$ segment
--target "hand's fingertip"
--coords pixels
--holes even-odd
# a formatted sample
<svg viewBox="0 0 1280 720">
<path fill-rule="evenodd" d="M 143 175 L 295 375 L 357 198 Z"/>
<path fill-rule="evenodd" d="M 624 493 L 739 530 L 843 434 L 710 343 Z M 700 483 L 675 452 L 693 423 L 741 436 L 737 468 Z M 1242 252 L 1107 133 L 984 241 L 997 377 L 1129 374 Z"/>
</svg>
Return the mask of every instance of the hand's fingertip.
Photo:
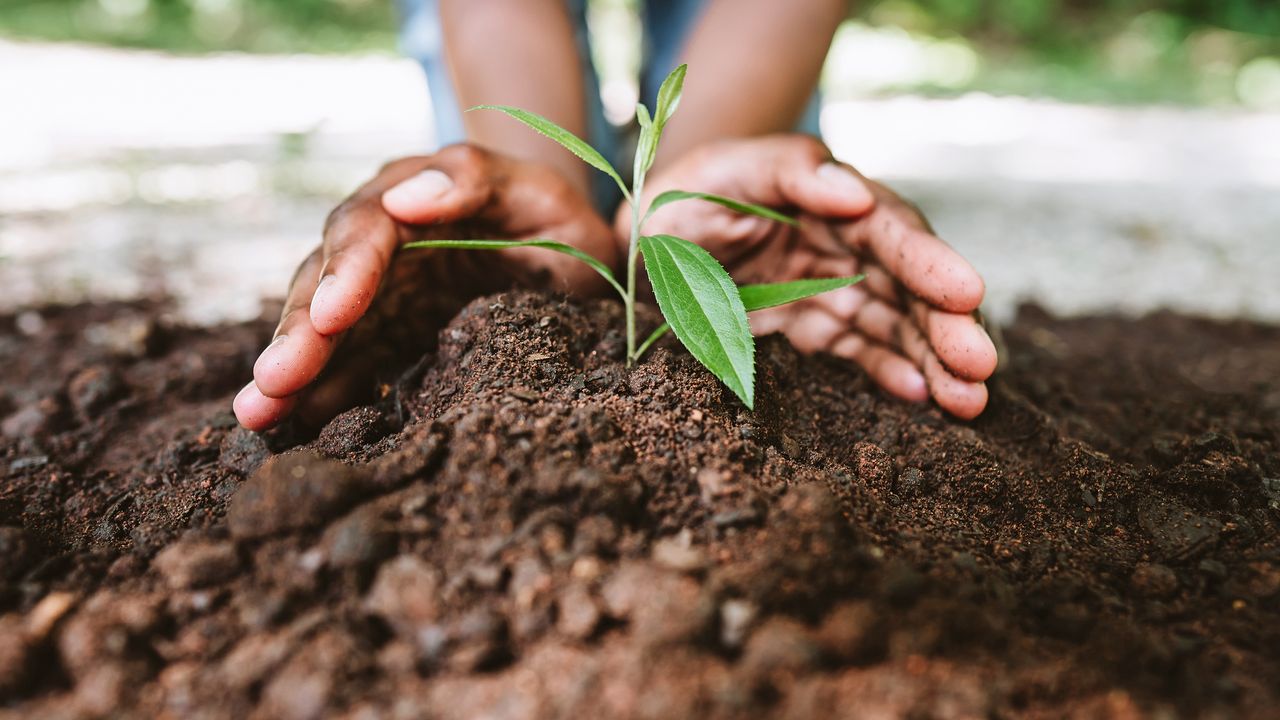
<svg viewBox="0 0 1280 720">
<path fill-rule="evenodd" d="M 953 378 L 951 382 L 945 383 L 943 387 L 933 387 L 933 393 L 935 399 L 942 408 L 954 416 L 962 420 L 972 420 L 981 414 L 988 402 L 988 391 L 984 383 L 970 383 Z"/>
<path fill-rule="evenodd" d="M 895 389 L 899 397 L 914 402 L 923 402 L 929 398 L 929 390 L 926 379 L 919 371 L 913 368 L 908 372 L 904 372 L 898 380 Z"/>
<path fill-rule="evenodd" d="M 860 215 L 869 211 L 875 205 L 875 199 L 871 190 L 863 180 L 849 168 L 833 162 L 825 162 L 818 166 L 814 174 L 819 181 L 819 185 L 841 210 L 851 215 Z"/>
<path fill-rule="evenodd" d="M 322 370 L 330 355 L 331 341 L 314 333 L 303 327 L 295 327 L 292 331 L 295 335 L 280 335 L 260 355 L 254 365 L 254 380 L 259 392 L 270 398 L 284 398 L 296 393 L 308 385 Z"/>
<path fill-rule="evenodd" d="M 378 278 L 365 278 L 363 282 L 351 282 L 349 278 L 330 275 L 322 279 L 311 302 L 309 313 L 312 326 L 317 333 L 323 336 L 333 336 L 347 330 L 363 317 L 374 297 Z"/>
<path fill-rule="evenodd" d="M 308 313 L 313 327 L 322 335 L 332 335 L 347 329 L 343 322 L 345 316 L 351 314 L 342 312 L 343 306 L 343 294 L 336 275 L 330 274 L 324 276 L 318 284 L 311 300 Z"/>
<path fill-rule="evenodd" d="M 248 430 L 258 432 L 271 428 L 288 416 L 296 402 L 296 397 L 278 398 L 268 398 L 258 390 L 255 383 L 251 381 L 238 393 L 233 401 L 233 411 L 239 423 Z"/>
<path fill-rule="evenodd" d="M 404 222 L 415 223 L 430 222 L 439 216 L 437 205 L 439 200 L 455 187 L 453 180 L 441 170 L 428 169 L 399 183 L 383 193 L 381 199 L 384 209 L 395 218 Z"/>
<path fill-rule="evenodd" d="M 952 263 L 942 269 L 942 274 L 937 285 L 937 305 L 948 312 L 957 313 L 971 313 L 979 308 L 985 296 L 985 282 L 979 273 L 966 261 L 956 255 L 957 262 Z"/>
<path fill-rule="evenodd" d="M 962 380 L 973 382 L 983 382 L 994 373 L 998 362 L 997 352 L 993 340 L 970 314 L 959 315 L 935 312 L 930 314 L 929 331 L 930 345 L 945 368 Z"/>
<path fill-rule="evenodd" d="M 971 360 L 966 379 L 977 381 L 984 381 L 992 376 L 998 366 L 999 361 L 998 352 L 994 342 L 982 326 L 977 326 L 976 341 L 978 345 L 971 354 Z"/>
</svg>

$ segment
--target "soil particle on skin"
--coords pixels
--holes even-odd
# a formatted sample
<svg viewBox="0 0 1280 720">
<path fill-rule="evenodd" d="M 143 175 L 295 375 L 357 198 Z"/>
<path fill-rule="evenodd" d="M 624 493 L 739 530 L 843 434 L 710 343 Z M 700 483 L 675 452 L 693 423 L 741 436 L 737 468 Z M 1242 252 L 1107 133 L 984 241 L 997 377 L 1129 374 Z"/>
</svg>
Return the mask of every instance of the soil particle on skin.
<svg viewBox="0 0 1280 720">
<path fill-rule="evenodd" d="M 166 325 L 161 308 L 124 304 L 41 309 L 39 327 L 0 317 L 0 358 L 9 368 L 0 390 L 4 483 L 0 487 L 0 713 L 64 717 L 713 717 L 1271 717 L 1280 694 L 1280 328 L 1172 316 L 1059 320 L 1028 307 L 1005 333 L 1009 364 L 991 384 L 991 408 L 970 424 L 884 396 L 855 365 L 828 356 L 801 357 L 780 336 L 759 339 L 757 412 L 751 413 L 670 339 L 627 370 L 617 305 L 514 291 L 472 301 L 443 329 L 427 355 L 404 353 L 401 376 L 382 377 L 367 403 L 312 431 L 292 425 L 262 436 L 238 429 L 227 409 L 273 327 L 266 321 L 202 331 Z"/>
</svg>

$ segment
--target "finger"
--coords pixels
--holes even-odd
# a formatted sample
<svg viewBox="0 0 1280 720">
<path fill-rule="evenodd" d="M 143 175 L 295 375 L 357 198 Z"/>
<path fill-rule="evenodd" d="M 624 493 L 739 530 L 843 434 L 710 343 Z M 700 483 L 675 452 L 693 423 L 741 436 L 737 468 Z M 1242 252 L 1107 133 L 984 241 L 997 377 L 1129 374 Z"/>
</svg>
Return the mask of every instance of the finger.
<svg viewBox="0 0 1280 720">
<path fill-rule="evenodd" d="M 938 310 L 913 297 L 908 302 L 913 322 L 923 333 L 938 359 L 953 374 L 964 380 L 973 381 L 983 381 L 990 377 L 995 370 L 998 362 L 998 356 L 994 343 L 972 313 L 957 314 Z"/>
<path fill-rule="evenodd" d="M 296 395 L 285 398 L 274 398 L 268 397 L 259 392 L 254 382 L 250 382 L 237 395 L 233 401 L 233 411 L 240 424 L 247 429 L 255 432 L 267 430 L 282 421 L 292 410 L 296 401 Z"/>
<path fill-rule="evenodd" d="M 906 400 L 918 402 L 928 399 L 929 393 L 925 379 L 917 367 L 897 352 L 864 336 L 852 332 L 837 339 L 831 347 L 830 353 L 852 360 L 862 367 L 877 384 L 891 394 Z"/>
<path fill-rule="evenodd" d="M 752 166 L 742 177 L 748 188 L 748 200 L 774 206 L 792 206 L 803 212 L 826 218 L 854 218 L 865 214 L 875 205 L 875 198 L 871 188 L 862 176 L 850 167 L 834 161 L 825 145 L 810 136 L 792 135 L 773 138 L 751 145 L 752 152 L 742 155 Z M 756 153 L 763 146 L 763 157 Z"/>
<path fill-rule="evenodd" d="M 876 262 L 867 261 L 862 263 L 860 270 L 867 277 L 860 285 L 874 296 L 891 305 L 902 305 L 902 287 L 887 270 Z"/>
<path fill-rule="evenodd" d="M 384 171 L 394 183 L 384 182 L 370 188 L 368 193 L 379 192 L 383 209 L 395 219 L 406 224 L 421 225 L 453 222 L 474 216 L 491 200 L 493 189 L 493 169 L 500 161 L 493 154 L 474 146 L 462 144 L 446 147 L 430 157 L 407 159 L 391 166 Z"/>
<path fill-rule="evenodd" d="M 783 328 L 784 334 L 799 351 L 806 353 L 817 352 L 829 348 L 836 338 L 847 331 L 847 324 L 820 307 L 811 306 L 795 311 L 793 321 Z"/>
<path fill-rule="evenodd" d="M 272 343 L 261 353 L 254 366 L 254 379 L 258 390 L 267 397 L 283 398 L 298 392 L 318 375 L 330 357 L 335 343 L 335 337 L 319 334 L 312 325 L 309 312 L 311 297 L 310 289 L 314 287 L 320 268 L 320 256 L 314 252 L 301 266 L 292 286 Z"/>
<path fill-rule="evenodd" d="M 838 230 L 852 246 L 870 254 L 895 278 L 912 292 L 936 307 L 952 312 L 971 312 L 980 305 L 985 289 L 982 279 L 975 269 L 955 251 L 927 230 L 921 217 L 901 200 L 891 197 L 879 199 L 875 210 L 869 215 L 856 221 L 841 224 Z"/>
<path fill-rule="evenodd" d="M 323 334 L 331 335 L 348 329 L 366 312 L 398 247 L 409 236 L 403 224 L 446 223 L 472 216 L 489 201 L 490 193 L 487 168 L 489 153 L 469 146 L 460 145 L 447 148 L 432 156 L 408 158 L 392 163 L 332 213 L 325 228 L 323 277 L 311 303 L 312 324 Z"/>
<path fill-rule="evenodd" d="M 912 322 L 904 322 L 900 327 L 901 345 L 905 353 L 923 373 L 930 394 L 943 409 L 961 419 L 973 419 L 985 408 L 988 398 L 986 386 L 980 382 L 970 382 L 954 376 L 941 364 L 928 342 Z"/>
</svg>

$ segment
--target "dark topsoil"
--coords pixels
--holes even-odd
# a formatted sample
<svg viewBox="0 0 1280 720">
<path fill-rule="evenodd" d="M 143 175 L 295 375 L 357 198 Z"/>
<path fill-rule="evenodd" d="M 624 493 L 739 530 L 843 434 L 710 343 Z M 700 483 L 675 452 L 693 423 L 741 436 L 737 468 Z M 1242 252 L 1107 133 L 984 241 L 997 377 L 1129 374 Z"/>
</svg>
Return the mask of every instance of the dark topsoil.
<svg viewBox="0 0 1280 720">
<path fill-rule="evenodd" d="M 780 336 L 759 341 L 758 412 L 753 416 L 670 340 L 630 372 L 621 365 L 620 310 L 614 303 L 570 304 L 542 294 L 510 293 L 474 301 L 439 336 L 438 352 L 379 386 L 379 401 L 339 416 L 314 438 L 292 429 L 260 437 L 237 429 L 228 407 L 271 328 L 264 322 L 201 331 L 165 325 L 156 308 L 132 305 L 52 309 L 0 321 L 4 482 L 0 490 L 0 702 L 0 715 L 166 717 L 942 717 L 1276 716 L 1280 674 L 1280 329 L 1179 317 L 1056 319 L 1027 308 L 1007 334 L 1009 363 L 992 385 L 992 407 L 972 424 L 886 398 L 851 364 L 828 357 L 799 357 Z"/>
</svg>

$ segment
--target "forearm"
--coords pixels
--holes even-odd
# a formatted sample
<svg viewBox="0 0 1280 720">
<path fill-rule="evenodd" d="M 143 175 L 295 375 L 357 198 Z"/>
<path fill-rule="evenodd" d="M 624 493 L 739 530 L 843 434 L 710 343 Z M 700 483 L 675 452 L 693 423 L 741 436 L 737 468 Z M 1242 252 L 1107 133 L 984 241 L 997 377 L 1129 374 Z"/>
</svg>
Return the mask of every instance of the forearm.
<svg viewBox="0 0 1280 720">
<path fill-rule="evenodd" d="M 794 129 L 816 87 L 833 34 L 846 13 L 848 3 L 844 0 L 711 0 L 688 40 L 682 60 L 690 65 L 680 109 L 665 133 L 657 162 L 659 166 L 684 155 L 689 150 L 708 141 L 725 138 L 745 138 Z"/>
<path fill-rule="evenodd" d="M 571 22 L 562 0 L 441 0 L 441 13 L 446 57 L 458 103 L 463 109 L 482 104 L 513 105 L 542 115 L 583 138 L 587 127 L 582 68 Z M 500 113 L 474 112 L 462 116 L 468 140 L 517 158 L 543 163 L 557 169 L 576 189 L 585 194 L 590 190 L 587 167 L 562 148 Z"/>
</svg>

